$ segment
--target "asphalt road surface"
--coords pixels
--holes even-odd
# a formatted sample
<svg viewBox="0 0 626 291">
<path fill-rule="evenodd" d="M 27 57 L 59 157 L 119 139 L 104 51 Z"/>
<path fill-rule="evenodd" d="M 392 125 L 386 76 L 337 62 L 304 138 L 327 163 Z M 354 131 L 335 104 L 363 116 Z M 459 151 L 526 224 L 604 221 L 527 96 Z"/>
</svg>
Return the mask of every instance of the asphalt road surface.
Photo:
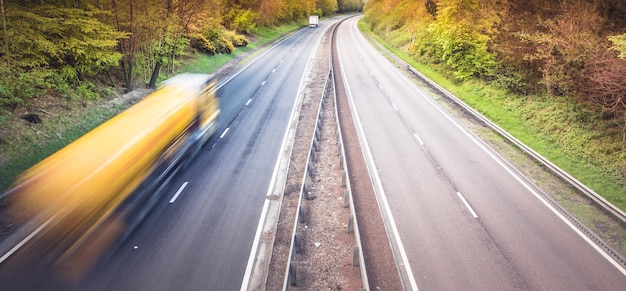
<svg viewBox="0 0 626 291">
<path fill-rule="evenodd" d="M 609 259 L 546 203 L 491 150 L 434 102 L 428 94 L 400 73 L 363 37 L 356 26 L 357 18 L 352 18 L 343 23 L 338 30 L 337 44 L 348 90 L 355 105 L 368 147 L 364 151 L 369 152 L 374 163 L 403 249 L 397 247 L 397 259 L 403 267 L 405 286 L 427 290 L 622 290 L 626 285 L 626 272 Z"/>
<path fill-rule="evenodd" d="M 74 289 L 79 290 L 239 290 L 241 286 L 259 219 L 281 146 L 296 99 L 306 79 L 309 61 L 321 39 L 323 29 L 303 28 L 274 46 L 255 55 L 245 67 L 220 81 L 218 95 L 222 112 L 219 129 L 192 163 L 181 171 L 167 184 L 161 199 L 136 231 L 103 258 L 78 284 L 69 285 L 43 281 L 32 282 L 26 286 L 8 286 L 22 290 Z M 327 20 L 319 25 L 330 25 Z"/>
</svg>

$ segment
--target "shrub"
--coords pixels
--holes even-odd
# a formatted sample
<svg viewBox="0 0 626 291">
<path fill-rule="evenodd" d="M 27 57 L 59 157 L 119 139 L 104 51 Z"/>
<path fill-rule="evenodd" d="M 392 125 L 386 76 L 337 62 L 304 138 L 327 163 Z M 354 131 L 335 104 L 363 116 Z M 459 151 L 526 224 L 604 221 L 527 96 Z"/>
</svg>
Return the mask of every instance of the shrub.
<svg viewBox="0 0 626 291">
<path fill-rule="evenodd" d="M 217 49 L 218 54 L 219 53 L 224 53 L 229 54 L 233 52 L 234 50 L 234 46 L 232 42 L 228 39 L 222 36 L 220 38 L 213 42 Z"/>
<path fill-rule="evenodd" d="M 248 45 L 248 41 L 246 37 L 233 31 L 226 31 L 224 34 L 225 37 L 230 40 L 232 44 L 236 47 L 244 47 Z"/>
<path fill-rule="evenodd" d="M 234 17 L 234 22 L 231 27 L 240 32 L 249 34 L 251 33 L 255 33 L 257 28 L 256 29 L 256 24 L 254 21 L 255 13 L 249 10 L 239 11 L 238 15 Z"/>
<path fill-rule="evenodd" d="M 217 53 L 217 49 L 215 45 L 209 41 L 206 37 L 201 34 L 195 34 L 190 36 L 190 46 L 195 49 L 203 53 L 210 54 L 208 55 L 213 55 Z"/>
</svg>

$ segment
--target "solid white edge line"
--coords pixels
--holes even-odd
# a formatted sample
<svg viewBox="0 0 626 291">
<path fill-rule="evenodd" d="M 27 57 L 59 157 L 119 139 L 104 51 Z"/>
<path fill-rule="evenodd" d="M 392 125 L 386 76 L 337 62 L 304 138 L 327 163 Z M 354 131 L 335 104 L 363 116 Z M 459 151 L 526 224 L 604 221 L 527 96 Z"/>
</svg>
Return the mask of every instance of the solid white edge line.
<svg viewBox="0 0 626 291">
<path fill-rule="evenodd" d="M 429 97 L 423 93 L 420 89 L 403 74 L 399 71 L 390 63 L 386 62 L 397 74 L 411 86 L 412 86 L 417 93 L 428 101 L 435 109 L 439 111 L 462 132 L 467 136 L 503 168 L 512 176 L 524 187 L 547 207 L 582 238 L 603 257 L 623 274 L 626 275 L 626 269 L 617 262 L 603 250 L 586 235 L 564 216 L 544 199 L 529 185 L 520 177 L 515 173 L 494 153 L 489 149 L 464 127 L 461 125 L 448 114 Z"/>
<path fill-rule="evenodd" d="M 187 180 L 186 182 L 185 182 L 181 185 L 175 194 L 169 201 L 170 204 L 174 203 L 179 196 L 186 187 L 188 184 Z"/>
<path fill-rule="evenodd" d="M 297 93 L 296 99 L 293 106 L 291 115 L 283 140 L 268 189 L 255 235 L 248 260 L 241 286 L 240 291 L 244 291 L 248 288 L 252 274 L 252 270 L 257 253 L 258 247 L 269 207 L 270 199 L 266 198 L 272 195 L 272 192 L 275 186 L 276 180 L 280 167 L 282 157 L 281 153 L 283 153 L 287 146 L 289 135 L 288 133 L 291 128 L 290 124 L 296 120 L 297 105 L 299 104 L 298 99 L 303 90 L 303 85 L 310 67 L 311 60 L 315 54 L 319 45 L 320 41 L 318 40 L 317 44 L 309 56 L 305 69 L 301 78 L 299 87 Z M 285 60 L 281 60 L 282 63 Z M 321 33 L 320 40 L 322 35 Z"/>
<path fill-rule="evenodd" d="M 226 128 L 222 134 L 220 135 L 219 139 L 221 139 L 226 135 L 229 130 L 229 128 Z"/>
<path fill-rule="evenodd" d="M 409 279 L 412 290 L 418 290 L 417 284 L 405 250 L 388 203 L 386 197 L 375 163 L 373 159 L 369 145 L 365 137 L 364 130 L 360 121 L 360 118 L 354 106 L 350 106 L 356 127 L 359 132 L 358 136 L 361 141 L 364 148 L 362 150 L 369 154 L 365 154 L 368 165 L 369 164 L 373 166 L 369 169 L 372 171 L 371 179 L 374 187 L 376 187 L 381 195 L 379 195 L 385 211 L 387 215 L 393 236 L 394 236 L 401 256 L 402 264 L 398 265 L 399 269 L 402 265 L 405 269 L 406 275 Z M 354 99 L 349 86 L 346 80 L 345 70 L 342 70 L 342 75 L 347 94 L 351 104 L 354 104 Z M 337 45 L 338 57 L 340 62 L 341 68 L 345 68 L 341 56 L 340 47 Z"/>
<path fill-rule="evenodd" d="M 460 199 L 461 199 L 463 203 L 470 212 L 474 218 L 478 218 L 478 216 L 471 206 L 469 204 L 464 197 L 460 192 L 456 192 L 456 193 Z"/>
<path fill-rule="evenodd" d="M 6 253 L 1 257 L 0 258 L 0 264 L 1 264 L 25 244 L 29 241 L 49 224 L 55 216 L 53 216 L 46 221 L 34 231 L 25 238 L 19 243 L 12 248 L 11 250 Z"/>
<path fill-rule="evenodd" d="M 1 264 L 14 253 L 48 225 L 55 216 L 49 219 L 40 226 L 23 240 L 6 253 L 0 258 L 0 264 Z M 294 33 L 279 42 L 266 51 L 258 57 L 249 63 L 237 73 L 233 75 L 223 83 L 216 88 L 216 91 L 222 87 L 231 80 L 233 79 L 246 69 L 268 53 L 270 51 L 287 40 L 295 35 Z M 228 127 L 220 137 L 221 138 L 229 131 Z M 281 59 L 281 64 L 283 61 Z"/>
</svg>

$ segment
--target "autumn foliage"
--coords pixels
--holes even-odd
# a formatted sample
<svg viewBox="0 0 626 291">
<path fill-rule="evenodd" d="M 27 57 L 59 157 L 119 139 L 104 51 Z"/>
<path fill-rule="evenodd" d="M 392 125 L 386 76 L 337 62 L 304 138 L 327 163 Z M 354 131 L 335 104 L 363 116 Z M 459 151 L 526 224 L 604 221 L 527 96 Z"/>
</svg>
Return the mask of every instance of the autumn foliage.
<svg viewBox="0 0 626 291">
<path fill-rule="evenodd" d="M 558 98 L 569 98 L 608 119 L 620 121 L 623 128 L 623 137 L 626 141 L 626 6 L 622 0 L 532 0 L 524 1 L 502 0 L 369 0 L 365 7 L 365 19 L 373 31 L 395 45 L 404 49 L 421 62 L 435 65 L 460 81 L 472 78 L 478 78 L 498 84 L 517 94 L 544 94 Z"/>
<path fill-rule="evenodd" d="M 289 22 L 308 19 L 310 13 L 325 16 L 335 14 L 340 7 L 345 11 L 362 9 L 361 0 L 148 0 L 79 0 L 75 1 L 55 0 L 48 1 L 34 0 L 0 0 L 0 13 L 2 17 L 2 30 L 0 34 L 0 73 L 3 77 L 0 81 L 0 125 L 4 116 L 13 108 L 43 94 L 61 95 L 71 99 L 97 98 L 100 94 L 95 84 L 120 85 L 130 91 L 139 84 L 154 87 L 160 72 L 173 73 L 181 58 L 193 50 L 208 54 L 230 53 L 238 46 L 248 45 L 247 35 L 254 34 L 260 26 L 271 26 Z"/>
</svg>

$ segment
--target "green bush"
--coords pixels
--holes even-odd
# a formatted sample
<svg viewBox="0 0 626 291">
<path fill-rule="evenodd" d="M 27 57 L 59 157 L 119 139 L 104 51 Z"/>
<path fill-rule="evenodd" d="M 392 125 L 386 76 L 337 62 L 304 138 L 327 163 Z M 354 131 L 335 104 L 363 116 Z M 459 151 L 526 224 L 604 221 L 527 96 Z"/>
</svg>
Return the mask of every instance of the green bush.
<svg viewBox="0 0 626 291">
<path fill-rule="evenodd" d="M 236 31 L 243 33 L 251 34 L 256 32 L 256 24 L 254 21 L 255 13 L 249 10 L 243 11 L 238 11 L 238 15 L 235 16 L 232 26 Z"/>
<path fill-rule="evenodd" d="M 191 36 L 190 37 L 190 46 L 195 49 L 203 53 L 210 54 L 208 55 L 213 55 L 217 53 L 217 49 L 215 45 L 209 41 L 206 37 L 201 34 L 195 34 Z"/>
<path fill-rule="evenodd" d="M 224 36 L 236 47 L 244 47 L 248 45 L 248 41 L 246 37 L 233 31 L 225 31 Z"/>
<path fill-rule="evenodd" d="M 229 54 L 233 52 L 235 48 L 234 47 L 233 43 L 228 39 L 222 36 L 214 42 L 215 47 L 216 46 L 218 54 L 219 53 L 224 53 Z"/>
<path fill-rule="evenodd" d="M 221 27 L 213 25 L 207 25 L 203 30 L 201 35 L 194 35 L 190 43 L 193 43 L 192 47 L 199 49 L 201 51 L 212 55 L 217 53 L 222 54 L 229 54 L 233 52 L 235 48 L 231 39 L 225 31 Z"/>
<path fill-rule="evenodd" d="M 0 79 L 0 106 L 13 106 L 46 93 L 50 86 L 47 81 L 48 77 L 55 74 L 52 70 L 38 69 L 25 70 L 18 68 L 12 68 L 16 70 L 11 73 L 5 73 L 3 69 L 0 69 L 2 73 L 3 78 Z"/>
<path fill-rule="evenodd" d="M 92 100 L 96 100 L 100 98 L 100 97 L 96 91 L 96 87 L 93 83 L 89 82 L 84 82 L 72 89 L 67 92 L 69 99 L 73 102 L 80 101 L 83 105 L 87 101 Z"/>
</svg>

